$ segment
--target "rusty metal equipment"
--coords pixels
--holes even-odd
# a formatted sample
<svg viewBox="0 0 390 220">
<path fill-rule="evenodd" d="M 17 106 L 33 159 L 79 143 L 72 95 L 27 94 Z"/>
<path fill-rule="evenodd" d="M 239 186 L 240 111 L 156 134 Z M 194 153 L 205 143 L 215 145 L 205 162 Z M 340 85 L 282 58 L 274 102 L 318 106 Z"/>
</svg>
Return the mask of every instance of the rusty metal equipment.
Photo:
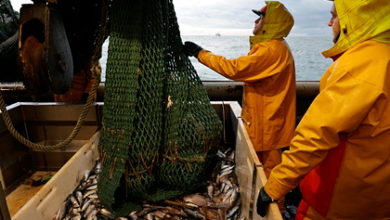
<svg viewBox="0 0 390 220">
<path fill-rule="evenodd" d="M 50 4 L 30 4 L 28 5 L 23 5 L 20 12 L 21 14 L 19 29 L 18 49 L 20 65 L 23 73 L 25 86 L 31 91 L 35 93 L 43 93 L 52 92 L 60 94 L 65 92 L 70 88 L 73 75 L 73 64 L 72 55 L 63 23 L 62 18 L 54 6 Z"/>
</svg>

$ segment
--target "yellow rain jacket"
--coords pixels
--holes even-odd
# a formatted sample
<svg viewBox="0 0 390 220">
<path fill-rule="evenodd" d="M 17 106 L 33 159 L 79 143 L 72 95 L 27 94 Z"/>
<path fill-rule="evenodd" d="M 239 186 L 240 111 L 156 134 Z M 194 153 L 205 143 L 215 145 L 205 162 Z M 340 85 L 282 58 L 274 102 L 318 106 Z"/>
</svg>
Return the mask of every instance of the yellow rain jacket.
<svg viewBox="0 0 390 220">
<path fill-rule="evenodd" d="M 267 2 L 267 12 L 264 20 L 263 33 L 251 38 L 251 49 L 247 56 L 242 56 L 236 59 L 227 59 L 224 57 L 215 55 L 208 51 L 202 50 L 198 55 L 199 61 L 210 68 L 224 76 L 233 80 L 245 82 L 244 87 L 242 118 L 244 121 L 248 132 L 256 151 L 265 151 L 277 149 L 288 146 L 293 134 L 295 127 L 295 112 L 296 104 L 295 77 L 295 70 L 293 57 L 287 44 L 282 37 L 287 36 L 293 25 L 293 19 L 291 15 L 283 5 L 278 2 Z"/>
<path fill-rule="evenodd" d="M 339 17 L 342 33 L 335 46 L 324 52 L 324 56 L 339 57 L 325 73 L 320 82 L 320 92 L 309 108 L 298 126 L 294 137 L 290 145 L 290 150 L 283 153 L 282 162 L 272 170 L 270 177 L 265 186 L 265 191 L 274 199 L 280 198 L 300 183 L 303 198 L 297 213 L 296 219 L 356 219 L 390 219 L 390 36 L 390 9 L 388 0 L 335 0 L 335 6 Z"/>
</svg>

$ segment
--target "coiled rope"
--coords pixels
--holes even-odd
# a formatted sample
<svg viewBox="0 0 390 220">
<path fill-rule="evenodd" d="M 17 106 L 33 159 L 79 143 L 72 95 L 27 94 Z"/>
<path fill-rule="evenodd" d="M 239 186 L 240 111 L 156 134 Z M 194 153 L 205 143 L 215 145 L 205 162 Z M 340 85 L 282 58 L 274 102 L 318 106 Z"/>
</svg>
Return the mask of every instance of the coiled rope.
<svg viewBox="0 0 390 220">
<path fill-rule="evenodd" d="M 13 137 L 26 146 L 34 150 L 43 151 L 51 151 L 59 149 L 64 147 L 68 145 L 78 134 L 91 106 L 94 102 L 96 95 L 97 89 L 100 82 L 100 78 L 101 70 L 100 66 L 98 62 L 94 62 L 91 69 L 92 74 L 96 77 L 96 80 L 89 95 L 86 103 L 79 117 L 76 125 L 70 134 L 66 139 L 59 143 L 54 145 L 45 145 L 34 143 L 27 139 L 18 132 L 15 128 L 10 117 L 6 108 L 6 105 L 4 101 L 3 96 L 0 89 L 0 109 L 2 113 L 2 117 L 7 128 Z"/>
</svg>

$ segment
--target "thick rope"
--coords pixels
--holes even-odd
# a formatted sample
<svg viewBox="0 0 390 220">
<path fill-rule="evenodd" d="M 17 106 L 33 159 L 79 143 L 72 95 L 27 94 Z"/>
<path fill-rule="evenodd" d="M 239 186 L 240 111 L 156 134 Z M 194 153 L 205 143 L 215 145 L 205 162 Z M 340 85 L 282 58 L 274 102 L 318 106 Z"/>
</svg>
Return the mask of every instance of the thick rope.
<svg viewBox="0 0 390 220">
<path fill-rule="evenodd" d="M 10 117 L 6 108 L 6 105 L 4 101 L 3 96 L 0 89 L 0 109 L 2 113 L 2 116 L 6 126 L 14 138 L 18 140 L 21 143 L 28 147 L 38 151 L 51 151 L 56 150 L 62 148 L 66 146 L 77 136 L 86 117 L 92 104 L 95 100 L 97 89 L 100 82 L 100 78 L 101 70 L 100 66 L 98 62 L 94 62 L 92 66 L 91 70 L 94 76 L 96 76 L 96 80 L 90 93 L 89 94 L 87 101 L 80 115 L 76 125 L 69 136 L 63 141 L 55 145 L 45 145 L 34 143 L 22 136 L 15 128 Z"/>
</svg>

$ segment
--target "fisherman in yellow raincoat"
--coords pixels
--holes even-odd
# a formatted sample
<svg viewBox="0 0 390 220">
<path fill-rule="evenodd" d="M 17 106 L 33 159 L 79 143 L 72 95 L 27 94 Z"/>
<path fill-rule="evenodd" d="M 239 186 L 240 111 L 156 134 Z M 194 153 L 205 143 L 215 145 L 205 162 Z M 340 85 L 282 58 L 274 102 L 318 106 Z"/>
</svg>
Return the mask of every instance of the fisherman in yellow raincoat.
<svg viewBox="0 0 390 220">
<path fill-rule="evenodd" d="M 332 219 L 360 219 L 365 220 L 390 219 L 390 32 L 390 0 L 335 0 L 331 19 L 329 23 L 333 30 L 335 45 L 328 50 L 323 52 L 323 56 L 334 58 L 334 62 L 324 74 L 320 82 L 320 92 L 309 108 L 298 126 L 294 137 L 290 145 L 290 150 L 283 153 L 281 163 L 273 169 L 265 186 L 260 191 L 257 202 L 258 214 L 265 215 L 269 203 L 282 197 L 300 183 L 303 198 L 299 207 L 296 219 L 313 219 L 317 220 Z"/>
<path fill-rule="evenodd" d="M 296 94 L 295 83 L 295 69 L 294 60 L 290 50 L 287 44 L 283 38 L 288 35 L 294 23 L 292 15 L 288 11 L 283 4 L 277 1 L 266 1 L 266 6 L 259 10 L 253 10 L 259 17 L 256 19 L 253 31 L 254 36 L 250 37 L 251 49 L 247 56 L 242 56 L 235 59 L 228 59 L 222 56 L 215 55 L 192 42 L 185 42 L 184 51 L 187 55 L 197 57 L 200 62 L 224 76 L 236 81 L 244 81 L 244 86 L 242 118 L 244 122 L 254 147 L 263 165 L 267 178 L 272 168 L 281 162 L 281 153 L 280 148 L 287 147 L 293 135 L 295 127 Z"/>
</svg>

